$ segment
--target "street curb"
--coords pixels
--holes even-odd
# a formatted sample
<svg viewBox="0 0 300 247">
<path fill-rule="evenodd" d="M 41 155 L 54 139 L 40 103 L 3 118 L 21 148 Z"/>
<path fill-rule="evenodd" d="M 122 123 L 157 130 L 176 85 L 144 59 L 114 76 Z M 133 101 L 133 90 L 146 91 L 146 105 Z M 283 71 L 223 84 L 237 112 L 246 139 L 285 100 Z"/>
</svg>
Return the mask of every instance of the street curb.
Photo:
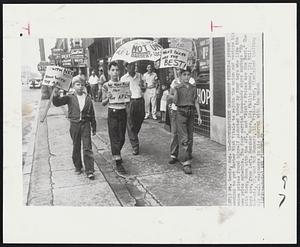
<svg viewBox="0 0 300 247">
<path fill-rule="evenodd" d="M 24 166 L 22 167 L 23 183 L 23 204 L 27 206 L 30 185 L 31 175 L 34 157 L 35 152 L 35 148 L 37 133 L 39 124 L 38 120 L 40 119 L 40 115 L 41 109 L 43 106 L 41 96 L 38 103 L 38 111 L 35 117 L 33 127 L 30 133 L 31 136 L 26 155 L 24 163 Z"/>
</svg>

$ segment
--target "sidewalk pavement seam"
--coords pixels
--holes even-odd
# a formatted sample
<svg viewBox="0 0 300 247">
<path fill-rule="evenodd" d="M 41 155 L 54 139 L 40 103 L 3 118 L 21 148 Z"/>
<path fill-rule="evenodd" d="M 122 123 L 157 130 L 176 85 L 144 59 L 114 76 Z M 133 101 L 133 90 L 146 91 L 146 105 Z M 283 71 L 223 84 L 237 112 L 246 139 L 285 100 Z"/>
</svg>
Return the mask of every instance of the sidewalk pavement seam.
<svg viewBox="0 0 300 247">
<path fill-rule="evenodd" d="M 147 193 L 149 194 L 154 201 L 158 204 L 160 205 L 158 206 L 163 206 L 163 204 L 149 191 L 142 183 L 136 176 L 135 179 L 145 192 L 144 197 L 145 200 Z"/>
<path fill-rule="evenodd" d="M 110 182 L 107 177 L 107 173 L 101 169 L 101 165 L 100 162 L 96 162 L 98 161 L 97 157 L 98 155 L 104 159 L 106 163 L 105 165 L 109 164 L 108 163 L 106 159 L 105 159 L 103 155 L 102 155 L 97 152 L 96 153 L 95 155 L 94 153 L 95 161 L 95 162 L 98 168 L 102 174 L 105 180 L 111 189 L 116 198 L 122 207 L 123 206 L 124 206 L 120 199 L 119 198 L 116 192 L 112 186 Z M 93 141 L 92 141 L 94 149 L 98 150 L 97 149 L 97 148 Z"/>
<path fill-rule="evenodd" d="M 47 141 L 49 153 L 48 160 L 49 169 L 50 177 L 50 184 L 51 198 L 50 203 L 52 207 L 54 205 L 54 201 L 53 186 L 53 177 L 51 163 L 51 157 L 55 155 L 51 153 L 49 139 L 49 130 L 48 126 L 47 115 L 45 121 L 46 121 L 47 133 Z"/>
<path fill-rule="evenodd" d="M 33 127 L 30 134 L 33 133 L 33 135 L 30 142 L 29 141 L 29 146 L 26 153 L 25 162 L 24 166 L 22 168 L 23 172 L 23 176 L 29 174 L 30 174 L 28 185 L 26 184 L 25 186 L 26 188 L 23 187 L 23 192 L 26 191 L 26 198 L 27 199 L 23 198 L 23 202 L 26 204 L 24 205 L 28 205 L 29 195 L 30 188 L 30 184 L 32 168 L 35 152 L 35 144 L 37 136 L 38 126 L 39 114 L 36 114 L 34 121 Z M 37 106 L 37 112 L 39 112 L 41 105 L 41 98 L 40 96 Z M 25 173 L 24 172 L 24 167 L 26 167 L 29 166 L 29 171 Z M 23 183 L 24 181 L 24 176 L 23 178 Z M 23 185 L 24 187 L 24 182 Z"/>
</svg>

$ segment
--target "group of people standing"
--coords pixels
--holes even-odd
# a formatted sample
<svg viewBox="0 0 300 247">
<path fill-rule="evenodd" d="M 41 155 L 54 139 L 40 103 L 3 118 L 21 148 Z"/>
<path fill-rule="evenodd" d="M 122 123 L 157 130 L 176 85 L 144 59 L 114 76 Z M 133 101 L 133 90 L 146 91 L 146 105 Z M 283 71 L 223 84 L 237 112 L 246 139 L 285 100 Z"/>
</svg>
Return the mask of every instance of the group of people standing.
<svg viewBox="0 0 300 247">
<path fill-rule="evenodd" d="M 127 73 L 119 79 L 120 74 L 119 65 L 115 62 L 111 62 L 108 67 L 109 81 L 101 84 L 101 95 L 102 104 L 108 108 L 108 131 L 110 140 L 112 156 L 115 162 L 117 171 L 122 174 L 126 173 L 125 169 L 122 164 L 122 160 L 121 151 L 125 142 L 125 137 L 126 129 L 132 148 L 132 155 L 139 155 L 140 149 L 140 143 L 138 135 L 140 131 L 143 121 L 150 116 L 150 103 L 152 109 L 151 114 L 153 119 L 157 119 L 156 114 L 156 89 L 158 79 L 156 73 L 152 71 L 152 65 L 147 65 L 147 72 L 143 75 L 137 72 L 134 63 L 125 63 Z M 70 131 L 71 137 L 73 141 L 73 162 L 75 166 L 75 170 L 79 175 L 82 171 L 82 164 L 80 152 L 81 144 L 81 139 L 83 143 L 83 155 L 86 173 L 88 178 L 94 179 L 93 161 L 91 139 L 91 134 L 96 134 L 96 125 L 94 108 L 92 99 L 96 100 L 95 96 L 97 91 L 99 96 L 99 88 L 92 86 L 100 81 L 93 72 L 89 80 L 91 87 L 91 97 L 84 90 L 84 79 L 79 75 L 73 78 L 72 84 L 74 89 L 74 93 L 60 97 L 56 88 L 53 99 L 54 106 L 68 105 L 68 116 L 71 122 Z M 183 147 L 183 158 L 182 163 L 184 172 L 188 175 L 192 173 L 191 167 L 193 136 L 194 112 L 196 108 L 198 116 L 198 124 L 202 123 L 195 84 L 190 84 L 191 74 L 190 68 L 183 69 L 185 70 L 180 70 L 179 77 L 172 82 L 170 92 L 167 98 L 172 101 L 171 118 L 171 126 L 172 138 L 170 148 L 171 159 L 168 164 L 175 164 L 178 160 L 179 147 Z M 112 95 L 108 88 L 108 82 L 110 85 L 121 83 L 129 84 L 129 91 L 127 96 L 130 98 L 130 102 L 116 103 L 112 101 Z"/>
</svg>

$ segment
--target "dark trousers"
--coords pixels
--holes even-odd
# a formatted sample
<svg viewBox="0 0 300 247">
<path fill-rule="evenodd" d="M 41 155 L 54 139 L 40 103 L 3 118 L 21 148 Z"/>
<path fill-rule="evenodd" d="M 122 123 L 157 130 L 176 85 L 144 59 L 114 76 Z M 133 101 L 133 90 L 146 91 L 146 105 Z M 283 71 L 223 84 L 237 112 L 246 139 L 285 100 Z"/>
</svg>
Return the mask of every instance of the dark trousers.
<svg viewBox="0 0 300 247">
<path fill-rule="evenodd" d="M 77 171 L 81 170 L 83 166 L 82 167 L 81 150 L 81 142 L 82 140 L 83 148 L 83 156 L 86 175 L 94 172 L 94 160 L 92 148 L 91 137 L 91 127 L 90 122 L 85 121 L 87 122 L 71 122 L 70 127 L 70 134 L 73 141 L 73 150 L 72 157 L 74 165 Z"/>
<path fill-rule="evenodd" d="M 171 130 L 172 138 L 171 136 L 170 152 L 171 158 L 178 158 L 179 146 L 178 138 L 177 125 L 177 111 L 173 110 L 171 110 L 170 113 Z"/>
<path fill-rule="evenodd" d="M 128 105 L 127 106 L 127 130 L 129 139 L 132 147 L 135 151 L 139 151 L 139 143 L 138 134 L 141 128 L 145 115 L 145 102 L 143 98 L 138 98 L 140 99 L 131 99 Z"/>
<path fill-rule="evenodd" d="M 91 93 L 92 99 L 96 100 L 98 95 L 98 84 L 91 84 Z"/>
<path fill-rule="evenodd" d="M 171 127 L 171 135 L 172 133 L 170 148 L 170 154 L 171 158 L 178 158 L 179 150 L 179 141 L 177 123 L 177 111 L 175 110 L 170 110 L 169 112 Z M 191 158 L 192 153 L 193 139 L 192 137 L 189 141 L 189 155 Z"/>
<path fill-rule="evenodd" d="M 194 108 L 192 107 L 178 107 L 177 114 L 177 130 L 179 142 L 183 150 L 183 165 L 187 165 L 191 164 L 191 157 L 193 141 L 194 118 Z"/>
<path fill-rule="evenodd" d="M 111 150 L 114 160 L 118 160 L 121 159 L 121 150 L 123 146 L 125 141 L 126 125 L 127 114 L 126 113 L 126 109 L 122 109 L 120 110 L 108 108 L 108 129 L 111 147 Z"/>
</svg>

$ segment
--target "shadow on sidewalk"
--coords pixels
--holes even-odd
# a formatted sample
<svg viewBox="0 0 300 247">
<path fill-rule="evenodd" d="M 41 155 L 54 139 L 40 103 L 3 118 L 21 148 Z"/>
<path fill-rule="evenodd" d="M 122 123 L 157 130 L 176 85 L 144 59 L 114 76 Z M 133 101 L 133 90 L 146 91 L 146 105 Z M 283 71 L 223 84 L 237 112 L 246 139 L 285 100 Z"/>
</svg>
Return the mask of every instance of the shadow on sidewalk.
<svg viewBox="0 0 300 247">
<path fill-rule="evenodd" d="M 162 124 L 154 120 L 145 120 L 143 124 L 139 135 L 140 141 L 140 155 L 133 156 L 131 147 L 126 133 L 126 141 L 122 151 L 122 155 L 124 162 L 124 167 L 129 177 L 134 178 L 131 182 L 125 180 L 124 184 L 138 186 L 140 191 L 144 191 L 144 196 L 147 194 L 156 205 L 167 206 L 217 206 L 226 205 L 226 161 L 225 146 L 210 140 L 209 138 L 194 134 L 193 157 L 192 166 L 193 174 L 189 175 L 184 174 L 181 164 L 177 163 L 173 165 L 168 164 L 169 158 L 169 149 L 171 134 L 166 130 Z M 99 166 L 100 170 L 104 166 L 114 167 L 111 159 L 107 126 L 107 109 L 99 103 L 95 103 L 98 130 L 97 137 L 93 139 L 97 152 L 105 158 Z M 152 205 L 150 202 L 145 205 Z M 117 181 L 112 182 L 117 184 Z"/>
</svg>

